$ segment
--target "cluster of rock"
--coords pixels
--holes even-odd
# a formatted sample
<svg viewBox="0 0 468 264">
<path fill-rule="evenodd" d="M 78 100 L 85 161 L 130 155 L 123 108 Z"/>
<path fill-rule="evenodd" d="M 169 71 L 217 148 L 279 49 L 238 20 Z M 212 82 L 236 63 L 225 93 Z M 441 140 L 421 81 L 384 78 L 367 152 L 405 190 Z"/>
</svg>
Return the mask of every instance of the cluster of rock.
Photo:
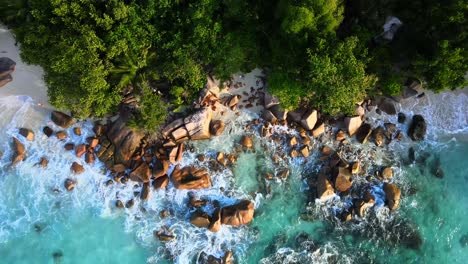
<svg viewBox="0 0 468 264">
<path fill-rule="evenodd" d="M 14 61 L 9 58 L 5 57 L 1 57 L 0 60 L 0 87 L 2 87 L 13 80 L 12 75 L 10 75 L 14 72 L 16 64 Z"/>
</svg>

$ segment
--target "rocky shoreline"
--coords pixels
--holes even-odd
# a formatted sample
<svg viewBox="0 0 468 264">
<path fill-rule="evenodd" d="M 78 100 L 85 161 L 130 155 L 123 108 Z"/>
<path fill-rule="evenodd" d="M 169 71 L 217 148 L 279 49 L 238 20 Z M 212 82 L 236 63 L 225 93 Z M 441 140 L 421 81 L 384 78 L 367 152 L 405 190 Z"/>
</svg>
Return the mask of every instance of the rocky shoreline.
<svg viewBox="0 0 468 264">
<path fill-rule="evenodd" d="M 137 130 L 127 127 L 124 115 L 115 116 L 106 120 L 96 121 L 93 129 L 94 135 L 86 138 L 86 144 L 75 145 L 68 133 L 81 137 L 81 128 L 75 125 L 76 120 L 67 114 L 56 111 L 51 112 L 51 119 L 60 129 L 55 131 L 49 126 L 43 127 L 42 133 L 48 137 L 55 137 L 63 142 L 64 148 L 83 160 L 70 165 L 71 176 L 65 180 L 63 187 L 70 192 L 79 184 L 79 174 L 84 172 L 83 163 L 93 164 L 98 158 L 110 173 L 105 185 L 136 183 L 140 188 L 133 199 L 124 201 L 117 199 L 114 204 L 118 208 L 132 208 L 135 199 L 148 200 L 153 190 L 169 188 L 195 190 L 187 196 L 188 207 L 193 209 L 189 221 L 195 226 L 217 232 L 221 225 L 238 226 L 248 224 L 254 219 L 255 203 L 248 200 L 239 200 L 231 205 L 223 206 L 216 200 L 197 198 L 196 190 L 211 187 L 210 172 L 233 168 L 239 153 L 252 151 L 256 145 L 261 147 L 263 153 L 271 158 L 274 167 L 259 170 L 257 179 L 263 187 L 257 192 L 268 194 L 270 184 L 276 181 L 285 181 L 290 174 L 288 163 L 293 159 L 298 159 L 305 164 L 311 161 L 318 162 L 318 170 L 302 175 L 309 188 L 309 203 L 321 202 L 337 198 L 343 201 L 342 207 L 335 211 L 333 217 L 343 222 L 360 221 L 380 199 L 391 210 L 398 210 L 402 194 L 400 187 L 392 180 L 396 163 L 390 152 L 387 165 L 375 164 L 371 158 L 373 153 L 389 151 L 386 146 L 392 141 L 398 141 L 407 136 L 416 141 L 423 140 L 427 129 L 424 118 L 419 115 L 413 116 L 407 132 L 396 130 L 396 125 L 391 123 L 375 126 L 366 119 L 367 112 L 377 109 L 393 115 L 397 115 L 394 104 L 387 98 L 378 98 L 378 105 L 369 99 L 356 107 L 356 116 L 336 118 L 325 116 L 315 109 L 301 109 L 287 112 L 281 109 L 277 100 L 264 91 L 262 78 L 257 77 L 257 86 L 246 87 L 242 82 L 231 82 L 226 89 L 248 88 L 251 92 L 243 94 L 222 93 L 215 81 L 210 79 L 194 106 L 194 114 L 174 120 L 162 128 L 160 138 L 150 139 Z M 185 152 L 194 152 L 190 142 L 218 137 L 225 132 L 225 122 L 221 119 L 227 112 L 238 113 L 239 109 L 255 108 L 262 116 L 245 123 L 244 132 L 232 153 L 217 152 L 215 158 L 201 153 L 197 153 L 198 161 L 208 161 L 209 167 L 192 164 L 188 166 L 180 166 Z M 13 138 L 13 149 L 12 166 L 27 158 L 27 150 L 22 141 L 35 141 L 35 132 L 27 128 L 18 128 L 19 138 Z M 170 241 L 177 238 L 170 228 L 165 227 L 154 231 L 154 236 L 161 241 Z M 221 263 L 230 263 L 233 254 L 228 251 Z M 43 167 L 47 166 L 47 157 L 42 157 L 37 164 Z M 406 117 L 399 112 L 397 122 L 406 123 Z M 417 248 L 420 242 L 415 234 L 413 247 Z M 215 209 L 208 212 L 203 209 L 208 205 Z M 171 212 L 162 210 L 159 215 L 166 216 Z M 213 260 L 214 256 L 203 256 L 206 261 Z M 375 192 L 376 188 L 382 189 L 383 193 Z M 438 176 L 443 174 L 439 167 Z M 408 97 L 415 97 L 414 91 Z M 273 142 L 274 150 L 268 142 Z M 371 147 L 363 149 L 366 145 Z"/>
</svg>

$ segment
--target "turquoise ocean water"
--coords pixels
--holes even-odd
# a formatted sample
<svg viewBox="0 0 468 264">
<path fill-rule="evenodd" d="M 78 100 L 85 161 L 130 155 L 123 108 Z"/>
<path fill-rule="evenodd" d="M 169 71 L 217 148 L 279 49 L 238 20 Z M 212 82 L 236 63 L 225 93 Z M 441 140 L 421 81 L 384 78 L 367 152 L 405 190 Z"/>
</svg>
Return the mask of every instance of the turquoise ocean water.
<svg viewBox="0 0 468 264">
<path fill-rule="evenodd" d="M 429 94 L 417 101 L 402 103 L 400 110 L 408 115 L 422 114 L 429 123 L 427 139 L 419 144 L 404 139 L 401 143 L 392 143 L 389 147 L 397 162 L 395 180 L 402 188 L 401 208 L 392 214 L 378 203 L 371 214 L 362 220 L 344 224 L 329 218 L 337 202 L 332 200 L 307 204 L 312 200 L 303 176 L 315 170 L 318 154 L 313 152 L 309 159 L 298 158 L 281 161 L 280 166 L 290 167 L 291 173 L 286 181 L 264 182 L 257 172 L 273 170 L 271 155 L 263 150 L 279 147 L 273 142 L 255 139 L 256 151 L 241 153 L 234 167 L 211 173 L 213 188 L 196 192 L 197 197 L 220 201 L 222 205 L 233 204 L 238 198 L 255 200 L 256 211 L 254 220 L 250 225 L 236 228 L 224 226 L 216 234 L 189 224 L 190 210 L 187 206 L 187 191 L 177 191 L 171 187 L 166 191 L 152 191 L 150 200 L 141 204 L 137 198 L 131 209 L 119 209 L 114 206 L 116 199 L 129 200 L 139 188 L 133 184 L 105 186 L 107 178 L 101 164 L 85 165 L 86 172 L 76 177 L 79 184 L 73 192 L 66 192 L 62 184 L 67 177 L 73 177 L 69 171 L 70 164 L 78 158 L 63 149 L 64 142 L 44 136 L 41 129 L 46 124 L 57 130 L 48 118 L 49 112 L 37 106 L 27 97 L 0 97 L 0 255 L 0 264 L 35 263 L 195 263 L 201 251 L 219 257 L 227 250 L 232 250 L 236 263 L 465 263 L 468 258 L 468 167 L 468 99 L 466 94 L 445 93 L 440 95 Z M 195 152 L 185 152 L 182 165 L 194 163 L 205 166 L 195 158 L 200 153 L 213 157 L 218 151 L 231 152 L 244 131 L 244 122 L 254 117 L 243 113 L 235 122 L 228 123 L 224 134 L 208 141 L 191 142 Z M 11 136 L 17 136 L 27 147 L 27 159 L 13 168 L 9 168 Z M 153 236 L 153 231 L 167 225 L 177 235 L 176 240 L 166 243 L 159 242 Z M 30 127 L 37 136 L 33 142 L 27 142 L 18 135 L 17 127 Z M 72 136 L 69 140 L 78 143 L 91 135 L 91 122 L 82 121 L 83 137 Z M 370 114 L 373 123 L 391 121 L 396 123 L 396 117 L 382 116 Z M 444 178 L 434 177 L 432 168 L 439 163 L 444 173 Z M 41 157 L 48 157 L 49 165 L 45 170 L 35 165 Z M 408 147 L 414 147 L 416 162 L 408 161 Z M 171 216 L 162 219 L 158 213 L 165 208 L 171 211 Z M 415 237 L 419 237 L 422 243 L 418 249 L 413 248 Z M 406 129 L 406 124 L 400 124 L 399 129 Z M 377 155 L 374 159 L 386 159 Z"/>
</svg>

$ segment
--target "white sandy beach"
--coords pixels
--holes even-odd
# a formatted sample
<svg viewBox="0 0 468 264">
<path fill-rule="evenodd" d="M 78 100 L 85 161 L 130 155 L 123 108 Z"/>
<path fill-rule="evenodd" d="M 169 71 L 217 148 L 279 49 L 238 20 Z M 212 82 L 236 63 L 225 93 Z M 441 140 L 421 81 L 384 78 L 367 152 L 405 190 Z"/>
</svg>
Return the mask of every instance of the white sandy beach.
<svg viewBox="0 0 468 264">
<path fill-rule="evenodd" d="M 41 67 L 34 65 L 28 65 L 21 60 L 19 52 L 19 47 L 15 45 L 15 39 L 9 30 L 4 26 L 0 24 L 0 57 L 8 57 L 16 62 L 16 70 L 12 73 L 13 81 L 0 88 L 0 97 L 13 96 L 11 95 L 18 96 L 23 95 L 31 97 L 36 104 L 49 108 L 52 108 L 48 103 L 47 88 L 43 79 L 43 71 Z"/>
</svg>

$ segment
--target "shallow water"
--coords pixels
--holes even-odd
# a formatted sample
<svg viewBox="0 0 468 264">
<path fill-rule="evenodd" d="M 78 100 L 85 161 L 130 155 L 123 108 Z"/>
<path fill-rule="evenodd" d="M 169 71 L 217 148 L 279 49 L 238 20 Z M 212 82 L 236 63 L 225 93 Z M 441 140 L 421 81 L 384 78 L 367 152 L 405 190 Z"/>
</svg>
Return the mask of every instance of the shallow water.
<svg viewBox="0 0 468 264">
<path fill-rule="evenodd" d="M 416 102 L 403 103 L 400 110 L 410 115 L 420 113 L 429 121 L 429 133 L 425 142 L 415 143 L 405 139 L 400 143 L 392 142 L 389 147 L 392 153 L 378 152 L 373 156 L 379 166 L 391 160 L 396 170 L 394 181 L 403 188 L 401 209 L 391 213 L 378 201 L 373 211 L 364 218 L 352 223 L 342 223 L 329 215 L 341 201 L 335 199 L 308 204 L 310 193 L 303 178 L 316 170 L 317 155 L 314 151 L 308 160 L 299 158 L 280 161 L 280 166 L 288 167 L 292 172 L 286 180 L 264 181 L 263 176 L 266 171 L 273 172 L 272 157 L 264 149 L 275 149 L 279 146 L 264 139 L 255 138 L 255 151 L 241 152 L 232 170 L 211 171 L 213 187 L 195 193 L 197 197 L 220 201 L 221 205 L 233 204 L 237 199 L 250 199 L 255 201 L 256 210 L 255 219 L 250 225 L 238 228 L 225 226 L 217 233 L 194 227 L 188 222 L 192 209 L 187 206 L 187 191 L 177 191 L 171 185 L 167 191 L 152 192 L 149 200 L 144 203 L 135 198 L 135 205 L 129 209 L 117 209 L 114 204 L 117 198 L 125 202 L 133 197 L 138 188 L 131 183 L 108 186 L 103 185 L 108 178 L 99 162 L 93 165 L 85 165 L 86 172 L 76 177 L 79 183 L 73 192 L 64 192 L 63 181 L 68 177 L 73 177 L 69 171 L 70 164 L 78 159 L 63 149 L 64 143 L 52 138 L 47 139 L 42 133 L 42 126 L 46 124 L 58 130 L 48 119 L 48 111 L 38 107 L 26 97 L 0 97 L 0 152 L 4 153 L 0 160 L 0 263 L 194 263 L 201 251 L 219 257 L 227 250 L 232 250 L 237 263 L 463 263 L 468 257 L 468 245 L 463 245 L 463 236 L 468 236 L 468 196 L 465 189 L 468 184 L 468 147 L 467 96 L 462 94 L 429 95 Z M 195 159 L 198 153 L 214 158 L 219 150 L 229 154 L 236 148 L 235 144 L 244 133 L 245 121 L 255 117 L 250 114 L 243 114 L 233 123 L 228 123 L 224 134 L 209 141 L 190 142 L 195 151 L 185 153 L 182 165 L 194 163 L 207 167 L 210 161 L 200 162 Z M 26 146 L 28 159 L 13 168 L 9 168 L 11 136 L 17 136 Z M 418 231 L 423 242 L 418 250 L 409 249 L 410 240 L 393 236 L 409 226 Z M 153 231 L 168 226 L 177 236 L 176 240 L 166 243 L 154 240 Z M 35 142 L 27 142 L 18 135 L 17 128 L 24 126 L 34 129 L 36 136 Z M 84 136 L 69 138 L 76 143 L 83 142 L 87 136 L 92 135 L 91 122 L 81 121 Z M 445 176 L 441 179 L 433 177 L 431 169 L 438 157 Z M 371 115 L 372 121 L 378 124 L 389 120 L 396 123 L 396 117 Z M 416 163 L 409 163 L 406 158 L 410 145 L 416 149 Z M 49 166 L 45 169 L 34 166 L 43 155 L 49 159 Z M 172 211 L 171 217 L 161 219 L 158 213 L 164 209 Z M 205 210 L 209 212 L 214 209 L 207 206 Z M 405 123 L 398 128 L 406 130 Z"/>
</svg>

